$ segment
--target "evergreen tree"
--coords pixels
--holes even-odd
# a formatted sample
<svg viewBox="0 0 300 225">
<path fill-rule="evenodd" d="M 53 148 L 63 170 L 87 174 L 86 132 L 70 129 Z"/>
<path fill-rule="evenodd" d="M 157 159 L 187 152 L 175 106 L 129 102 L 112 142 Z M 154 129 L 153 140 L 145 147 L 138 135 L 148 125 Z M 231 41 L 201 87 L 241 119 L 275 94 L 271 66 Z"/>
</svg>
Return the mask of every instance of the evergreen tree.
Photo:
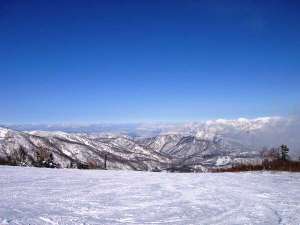
<svg viewBox="0 0 300 225">
<path fill-rule="evenodd" d="M 104 169 L 107 169 L 107 155 L 105 153 L 104 160 Z"/>
<path fill-rule="evenodd" d="M 282 160 L 286 161 L 288 159 L 288 155 L 289 149 L 287 146 L 288 145 L 281 145 L 280 149 L 281 151 L 281 156 Z"/>
</svg>

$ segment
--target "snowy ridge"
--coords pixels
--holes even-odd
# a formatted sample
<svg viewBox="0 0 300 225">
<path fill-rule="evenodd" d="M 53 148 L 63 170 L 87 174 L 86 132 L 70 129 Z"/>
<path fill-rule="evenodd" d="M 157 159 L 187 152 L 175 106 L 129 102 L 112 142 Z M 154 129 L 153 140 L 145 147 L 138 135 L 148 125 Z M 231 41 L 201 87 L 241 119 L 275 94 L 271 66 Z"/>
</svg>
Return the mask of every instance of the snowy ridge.
<svg viewBox="0 0 300 225">
<path fill-rule="evenodd" d="M 220 166 L 219 159 L 225 156 L 228 158 L 226 165 L 223 162 L 222 166 L 229 166 L 237 158 L 243 158 L 244 160 L 253 159 L 259 157 L 255 150 L 234 142 L 222 140 L 220 137 L 215 136 L 211 139 L 196 136 L 179 134 L 160 135 L 150 138 L 140 138 L 136 139 L 123 135 L 93 136 L 78 134 L 70 134 L 63 132 L 46 132 L 42 131 L 26 132 L 7 130 L 0 146 L 0 157 L 1 161 L 15 162 L 16 164 L 35 165 L 38 161 L 37 154 L 48 155 L 48 159 L 51 154 L 55 164 L 61 167 L 75 167 L 104 168 L 104 158 L 107 157 L 107 169 L 114 169 L 151 170 L 156 168 L 165 169 L 175 164 L 178 166 L 186 165 L 203 170 L 208 167 Z"/>
<path fill-rule="evenodd" d="M 4 161 L 17 161 L 17 163 L 24 163 L 28 165 L 34 165 L 37 161 L 37 152 L 42 152 L 48 155 L 52 154 L 55 163 L 61 167 L 71 167 L 90 166 L 94 168 L 104 168 L 104 157 L 107 156 L 107 169 L 123 169 L 144 170 L 148 170 L 165 165 L 169 160 L 168 158 L 156 152 L 150 150 L 146 150 L 131 140 L 123 137 L 114 138 L 94 139 L 83 136 L 73 134 L 69 134 L 61 132 L 23 132 L 8 130 L 9 137 L 4 138 L 0 146 L 0 158 Z M 24 152 L 25 156 L 21 160 L 21 150 Z"/>
<path fill-rule="evenodd" d="M 277 117 L 262 117 L 264 118 L 248 119 L 242 118 L 235 120 L 227 120 L 221 119 L 199 123 L 173 124 L 140 124 L 133 126 L 125 132 L 109 130 L 109 132 L 84 132 L 80 129 L 75 132 L 38 130 L 30 131 L 18 131 L 0 127 L 0 161 L 15 161 L 19 164 L 21 159 L 18 155 L 20 149 L 25 150 L 25 164 L 35 165 L 37 152 L 44 148 L 48 155 L 52 153 L 55 163 L 62 167 L 82 167 L 104 168 L 104 158 L 107 157 L 107 168 L 112 169 L 151 170 L 156 168 L 164 169 L 173 165 L 188 166 L 195 168 L 226 167 L 238 163 L 247 163 L 256 164 L 262 161 L 261 150 L 265 147 L 276 147 L 284 143 L 289 145 L 292 154 L 299 158 L 300 148 L 300 120 Z M 122 131 L 127 130 L 123 124 Z"/>
<path fill-rule="evenodd" d="M 10 129 L 0 127 L 0 139 L 4 139 L 6 136 L 9 130 Z"/>
</svg>

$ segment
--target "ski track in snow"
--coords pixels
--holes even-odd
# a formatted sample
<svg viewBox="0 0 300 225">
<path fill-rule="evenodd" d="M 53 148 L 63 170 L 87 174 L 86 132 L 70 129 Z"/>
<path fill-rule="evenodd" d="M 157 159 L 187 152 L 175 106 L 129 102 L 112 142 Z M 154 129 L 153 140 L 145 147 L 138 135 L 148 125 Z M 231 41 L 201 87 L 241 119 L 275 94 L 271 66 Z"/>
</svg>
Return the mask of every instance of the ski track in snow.
<svg viewBox="0 0 300 225">
<path fill-rule="evenodd" d="M 44 224 L 48 225 L 67 224 L 181 224 L 282 224 L 300 225 L 300 173 L 275 172 L 214 173 L 191 174 L 121 171 L 82 170 L 70 169 L 53 169 L 31 168 L 0 166 L 0 224 L 26 224 L 37 225 Z"/>
</svg>

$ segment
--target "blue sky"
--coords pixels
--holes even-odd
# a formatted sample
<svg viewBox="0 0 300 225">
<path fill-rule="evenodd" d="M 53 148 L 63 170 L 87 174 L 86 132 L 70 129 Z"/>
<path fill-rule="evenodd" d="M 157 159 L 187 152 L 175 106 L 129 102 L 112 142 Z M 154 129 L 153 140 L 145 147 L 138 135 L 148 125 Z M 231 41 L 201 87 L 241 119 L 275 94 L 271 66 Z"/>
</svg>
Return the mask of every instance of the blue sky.
<svg viewBox="0 0 300 225">
<path fill-rule="evenodd" d="M 268 116 L 285 116 L 299 113 L 300 93 L 300 4 L 295 1 L 199 1 L 194 0 L 180 1 L 48 1 L 19 1 L 1 0 L 0 8 L 0 123 L 83 123 L 106 122 L 199 121 L 208 119 Z"/>
</svg>

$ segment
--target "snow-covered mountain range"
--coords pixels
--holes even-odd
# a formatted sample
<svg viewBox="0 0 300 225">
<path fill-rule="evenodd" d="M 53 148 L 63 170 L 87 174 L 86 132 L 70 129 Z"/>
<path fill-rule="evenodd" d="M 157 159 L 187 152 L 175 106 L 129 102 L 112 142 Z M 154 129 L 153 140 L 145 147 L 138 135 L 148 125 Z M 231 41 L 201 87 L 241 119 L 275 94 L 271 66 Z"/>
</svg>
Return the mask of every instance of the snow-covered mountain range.
<svg viewBox="0 0 300 225">
<path fill-rule="evenodd" d="M 290 147 L 292 156 L 298 157 L 300 144 L 300 125 L 299 120 L 294 118 L 264 117 L 265 118 L 228 120 L 222 119 L 196 123 L 166 124 L 162 123 L 158 124 L 104 125 L 51 125 L 38 125 L 22 126 L 12 125 L 8 128 L 0 127 L 0 161 L 12 161 L 29 165 L 36 165 L 38 156 L 43 155 L 42 160 L 47 160 L 51 157 L 54 163 L 60 167 L 82 167 L 103 168 L 105 157 L 107 161 L 107 169 L 125 169 L 142 170 L 165 169 L 171 166 L 187 166 L 202 170 L 212 167 L 229 166 L 235 163 L 260 163 L 262 159 L 261 154 L 262 147 L 276 147 L 284 143 Z"/>
</svg>

